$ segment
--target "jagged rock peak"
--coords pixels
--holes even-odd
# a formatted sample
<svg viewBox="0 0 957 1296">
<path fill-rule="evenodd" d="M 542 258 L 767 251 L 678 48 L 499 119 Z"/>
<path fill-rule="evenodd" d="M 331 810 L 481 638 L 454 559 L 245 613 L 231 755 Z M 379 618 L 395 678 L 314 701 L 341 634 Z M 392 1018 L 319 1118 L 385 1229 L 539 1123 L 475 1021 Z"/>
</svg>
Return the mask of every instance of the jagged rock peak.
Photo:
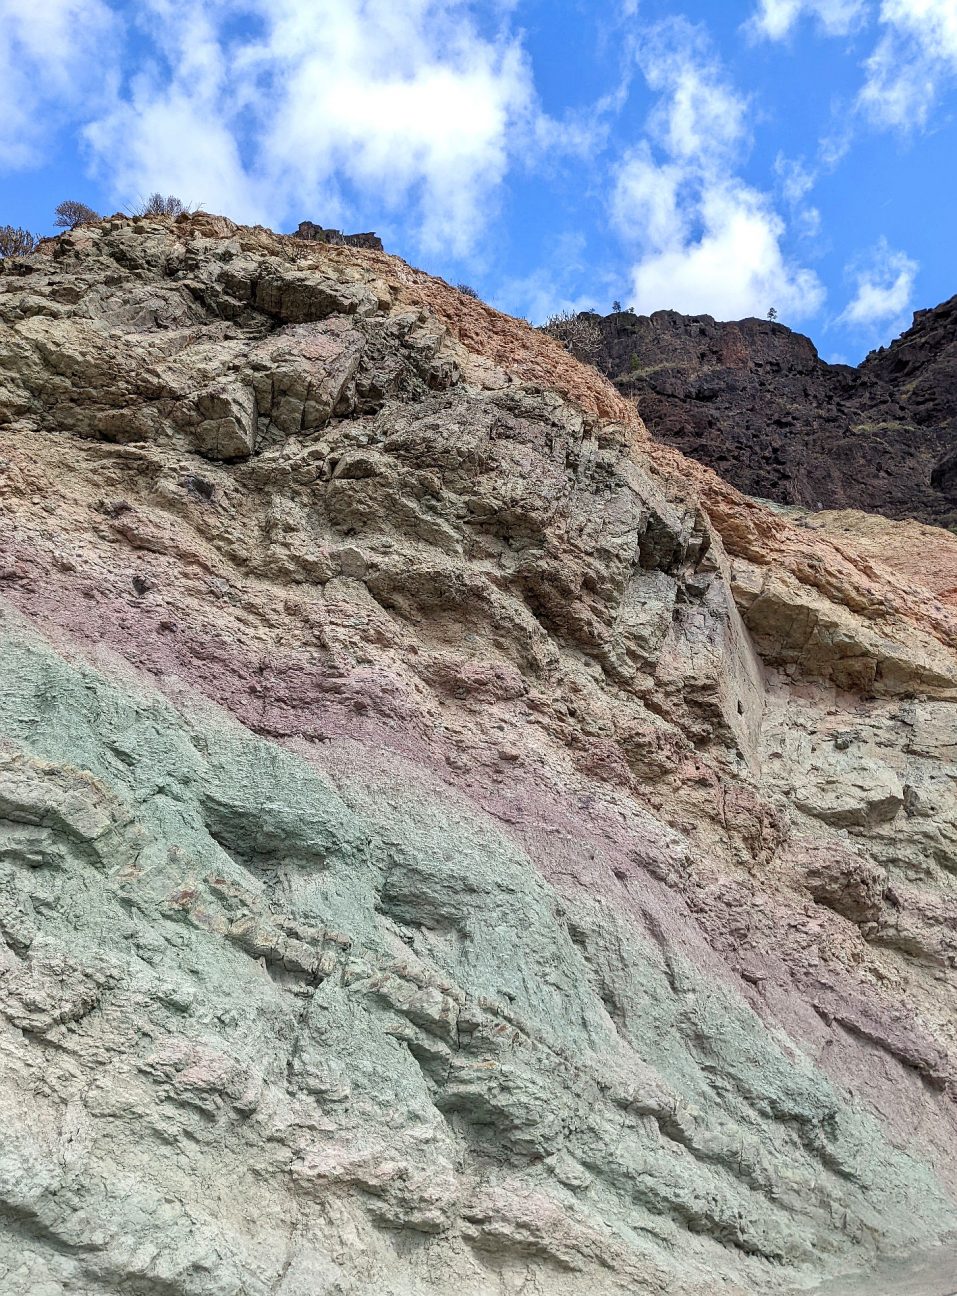
<svg viewBox="0 0 957 1296">
<path fill-rule="evenodd" d="M 955 969 L 957 954 L 957 539 L 938 530 L 859 514 L 770 511 L 646 434 L 630 401 L 540 333 L 377 251 L 283 237 L 201 215 L 180 221 L 113 219 L 46 243 L 30 258 L 2 262 L 0 305 L 0 1289 L 211 1296 L 612 1294 L 766 1296 L 813 1289 L 891 1291 L 888 1265 L 940 1267 L 957 1219 Z"/>
</svg>

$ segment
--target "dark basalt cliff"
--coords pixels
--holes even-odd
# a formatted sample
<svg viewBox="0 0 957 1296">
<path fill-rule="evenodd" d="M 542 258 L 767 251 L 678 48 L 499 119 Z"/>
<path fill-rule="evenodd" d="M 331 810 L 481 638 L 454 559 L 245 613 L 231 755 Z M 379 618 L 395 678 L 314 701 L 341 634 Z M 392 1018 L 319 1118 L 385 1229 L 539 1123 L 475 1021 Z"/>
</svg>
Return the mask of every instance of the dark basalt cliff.
<svg viewBox="0 0 957 1296">
<path fill-rule="evenodd" d="M 654 436 L 711 467 L 744 492 L 783 503 L 826 508 L 860 508 L 894 518 L 910 517 L 943 526 L 957 525 L 957 302 L 956 296 L 936 308 L 915 313 L 913 326 L 889 347 L 871 353 L 858 368 L 824 363 L 810 340 L 780 324 L 754 319 L 726 323 L 664 310 L 647 317 L 622 312 L 600 319 L 603 341 L 598 363 L 623 393 L 637 399 L 642 417 Z"/>
</svg>

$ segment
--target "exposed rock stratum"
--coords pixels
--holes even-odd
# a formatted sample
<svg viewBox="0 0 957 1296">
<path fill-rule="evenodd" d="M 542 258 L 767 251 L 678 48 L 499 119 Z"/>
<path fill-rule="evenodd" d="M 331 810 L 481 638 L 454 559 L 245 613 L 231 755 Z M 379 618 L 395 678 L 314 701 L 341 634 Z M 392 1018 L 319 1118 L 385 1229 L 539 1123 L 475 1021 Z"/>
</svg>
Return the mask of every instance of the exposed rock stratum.
<svg viewBox="0 0 957 1296">
<path fill-rule="evenodd" d="M 957 794 L 957 537 L 861 514 L 775 514 L 648 436 L 629 401 L 542 335 L 380 252 L 280 237 L 200 214 L 180 221 L 112 219 L 44 243 L 33 257 L 0 263 L 0 1291 L 38 1296 L 506 1296 L 737 1296 L 862 1289 L 886 1265 L 937 1272 L 957 1225 Z"/>
</svg>

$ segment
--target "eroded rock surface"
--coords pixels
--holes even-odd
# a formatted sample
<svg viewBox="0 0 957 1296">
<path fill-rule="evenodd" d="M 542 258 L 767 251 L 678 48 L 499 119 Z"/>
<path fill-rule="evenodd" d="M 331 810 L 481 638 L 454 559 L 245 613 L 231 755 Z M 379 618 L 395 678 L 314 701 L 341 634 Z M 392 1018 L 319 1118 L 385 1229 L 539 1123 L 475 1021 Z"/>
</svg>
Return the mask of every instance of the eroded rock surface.
<svg viewBox="0 0 957 1296">
<path fill-rule="evenodd" d="M 955 979 L 957 963 L 957 618 L 938 572 L 957 561 L 957 539 L 924 527 L 922 549 L 881 519 L 773 514 L 647 435 L 625 399 L 535 331 L 376 251 L 299 241 L 200 215 L 178 221 L 112 220 L 44 244 L 34 258 L 0 263 L 0 1286 L 15 1292 L 192 1296 L 491 1293 L 784 1294 L 934 1252 L 957 1228 Z"/>
</svg>

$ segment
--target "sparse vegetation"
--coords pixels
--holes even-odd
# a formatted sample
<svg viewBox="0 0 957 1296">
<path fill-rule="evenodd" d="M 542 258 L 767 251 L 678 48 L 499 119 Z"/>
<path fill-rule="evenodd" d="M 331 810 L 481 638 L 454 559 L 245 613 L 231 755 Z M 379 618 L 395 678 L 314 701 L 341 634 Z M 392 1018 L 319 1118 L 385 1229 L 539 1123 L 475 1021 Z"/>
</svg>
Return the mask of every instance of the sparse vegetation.
<svg viewBox="0 0 957 1296">
<path fill-rule="evenodd" d="M 775 307 L 771 306 L 767 313 L 767 320 L 772 324 L 778 319 L 778 313 Z"/>
<path fill-rule="evenodd" d="M 613 313 L 618 314 L 622 312 L 622 305 L 620 300 L 615 299 L 612 304 L 612 309 Z"/>
<path fill-rule="evenodd" d="M 464 295 L 475 299 L 480 300 L 478 292 L 468 284 L 464 283 L 458 283 L 456 286 L 457 290 Z"/>
<path fill-rule="evenodd" d="M 58 228 L 73 230 L 85 224 L 95 222 L 101 219 L 99 213 L 86 204 L 76 200 L 65 200 L 58 205 L 55 210 L 55 224 Z"/>
<path fill-rule="evenodd" d="M 163 196 L 158 190 L 142 201 L 130 211 L 133 216 L 163 216 L 175 218 L 181 215 L 188 214 L 197 209 L 188 205 L 175 195 Z"/>
<path fill-rule="evenodd" d="M 0 226 L 0 258 L 29 255 L 35 248 L 38 240 L 34 234 L 24 228 L 10 225 Z"/>
<path fill-rule="evenodd" d="M 540 329 L 554 338 L 578 359 L 592 364 L 601 351 L 603 337 L 600 322 L 592 312 L 573 313 L 569 310 L 552 315 Z"/>
</svg>

